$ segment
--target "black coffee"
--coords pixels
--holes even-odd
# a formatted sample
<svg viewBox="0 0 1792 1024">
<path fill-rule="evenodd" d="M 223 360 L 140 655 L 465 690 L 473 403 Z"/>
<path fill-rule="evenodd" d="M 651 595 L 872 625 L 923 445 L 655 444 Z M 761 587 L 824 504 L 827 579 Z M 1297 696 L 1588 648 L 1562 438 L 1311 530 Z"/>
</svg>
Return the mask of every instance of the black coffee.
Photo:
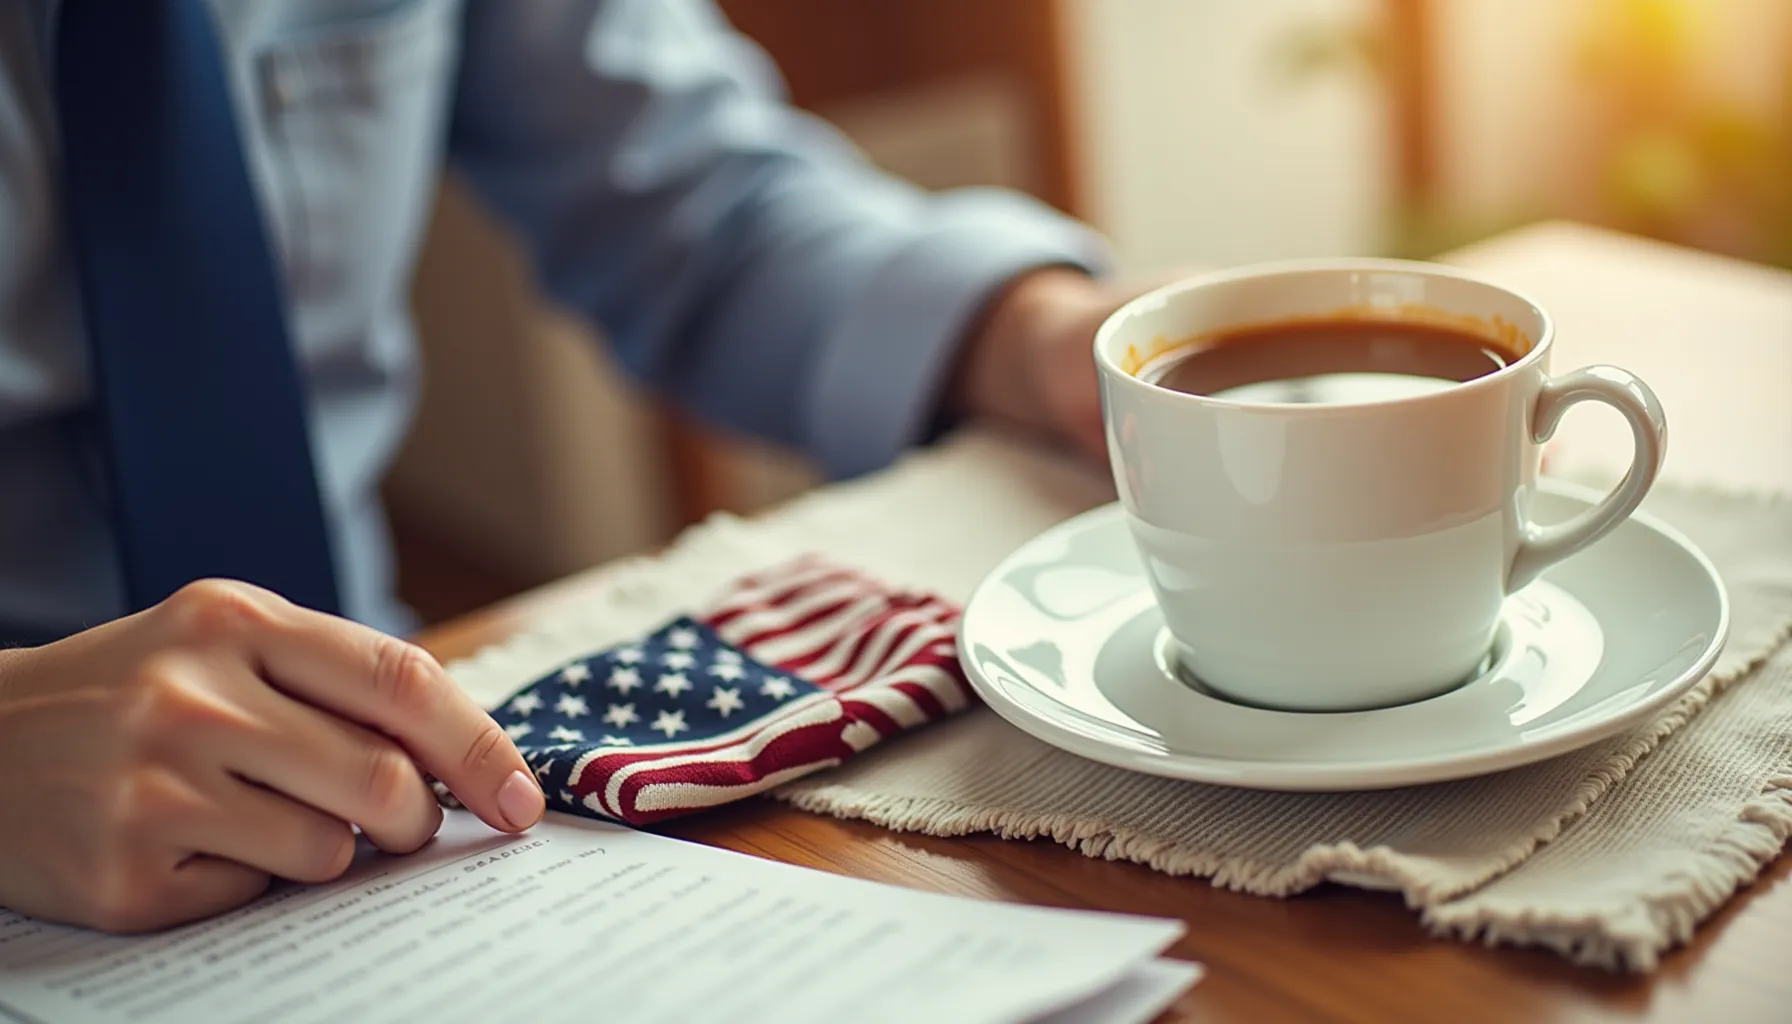
<svg viewBox="0 0 1792 1024">
<path fill-rule="evenodd" d="M 1166 356 L 1140 371 L 1143 379 L 1169 389 L 1244 402 L 1300 404 L 1359 403 L 1425 394 L 1490 374 L 1517 360 L 1521 354 L 1468 331 L 1421 322 L 1316 319 L 1249 326 L 1221 333 Z"/>
</svg>

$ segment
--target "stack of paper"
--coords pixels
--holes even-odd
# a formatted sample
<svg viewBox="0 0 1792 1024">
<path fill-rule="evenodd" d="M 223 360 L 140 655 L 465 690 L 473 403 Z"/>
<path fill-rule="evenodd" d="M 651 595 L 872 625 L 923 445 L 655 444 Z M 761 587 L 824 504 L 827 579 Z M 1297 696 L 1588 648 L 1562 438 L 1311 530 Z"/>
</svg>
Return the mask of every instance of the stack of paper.
<svg viewBox="0 0 1792 1024">
<path fill-rule="evenodd" d="M 341 882 L 315 887 L 288 886 L 226 916 L 148 937 L 119 937 L 41 923 L 0 910 L 0 1006 L 29 1021 L 223 1021 L 264 1022 L 403 1021 L 758 1022 L 840 1021 L 1017 1022 L 1148 1021 L 1198 978 L 1198 966 L 1156 957 L 1183 932 L 1179 921 L 1036 908 L 923 893 L 808 870 L 620 828 L 552 815 L 525 836 L 500 836 L 463 813 L 454 813 L 434 843 L 412 857 L 368 857 Z"/>
</svg>

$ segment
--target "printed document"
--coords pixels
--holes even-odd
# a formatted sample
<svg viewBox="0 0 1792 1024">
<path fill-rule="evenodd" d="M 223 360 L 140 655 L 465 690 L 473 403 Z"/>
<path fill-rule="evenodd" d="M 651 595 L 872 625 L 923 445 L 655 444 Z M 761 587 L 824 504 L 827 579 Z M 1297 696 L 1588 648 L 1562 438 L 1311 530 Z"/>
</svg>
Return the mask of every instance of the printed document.
<svg viewBox="0 0 1792 1024">
<path fill-rule="evenodd" d="M 858 1021 L 996 1022 L 1148 1019 L 1194 981 L 1196 967 L 1155 957 L 1182 933 L 1180 921 L 1038 908 L 925 893 L 828 874 L 595 822 L 553 815 L 525 835 L 499 835 L 464 812 L 451 812 L 433 843 L 409 857 L 367 855 L 342 880 L 325 886 L 284 886 L 227 915 L 154 935 L 123 937 L 52 925 L 0 911 L 0 1012 L 31 1022 L 243 1022 L 428 1021 L 733 1022 Z"/>
</svg>

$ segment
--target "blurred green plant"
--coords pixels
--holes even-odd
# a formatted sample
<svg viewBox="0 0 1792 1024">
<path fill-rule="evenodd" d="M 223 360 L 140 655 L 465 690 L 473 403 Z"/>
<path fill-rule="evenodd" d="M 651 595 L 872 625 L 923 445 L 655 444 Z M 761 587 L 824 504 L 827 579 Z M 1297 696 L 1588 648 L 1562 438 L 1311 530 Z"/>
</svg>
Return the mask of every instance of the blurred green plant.
<svg viewBox="0 0 1792 1024">
<path fill-rule="evenodd" d="M 1301 84 L 1315 77 L 1345 70 L 1365 72 L 1385 81 L 1395 56 L 1388 33 L 1379 22 L 1342 20 L 1330 22 L 1297 25 L 1281 38 L 1271 52 L 1272 74 L 1285 85 Z"/>
<path fill-rule="evenodd" d="M 1593 171 L 1600 209 L 1594 216 L 1607 226 L 1792 267 L 1792 59 L 1782 60 L 1782 94 L 1776 110 L 1759 110 L 1720 95 L 1704 77 L 1696 57 L 1723 8 L 1703 0 L 1585 0 L 1586 15 L 1569 59 L 1600 127 Z M 1286 34 L 1268 56 L 1271 75 L 1282 86 L 1298 86 L 1323 75 L 1366 74 L 1387 94 L 1412 78 L 1398 74 L 1406 55 L 1383 22 L 1372 19 L 1304 24 Z M 1387 250 L 1395 255 L 1426 256 L 1531 220 L 1559 214 L 1543 196 L 1528 209 L 1512 209 L 1501 216 L 1471 221 L 1448 217 L 1413 197 L 1402 197 L 1389 223 Z"/>
<path fill-rule="evenodd" d="M 1778 110 L 1761 110 L 1717 94 L 1696 63 L 1697 48 L 1709 38 L 1719 7 L 1694 0 L 1598 0 L 1579 41 L 1576 70 L 1606 120 L 1609 139 L 1600 156 L 1599 180 L 1614 226 L 1792 267 L 1792 61 L 1784 61 Z"/>
</svg>

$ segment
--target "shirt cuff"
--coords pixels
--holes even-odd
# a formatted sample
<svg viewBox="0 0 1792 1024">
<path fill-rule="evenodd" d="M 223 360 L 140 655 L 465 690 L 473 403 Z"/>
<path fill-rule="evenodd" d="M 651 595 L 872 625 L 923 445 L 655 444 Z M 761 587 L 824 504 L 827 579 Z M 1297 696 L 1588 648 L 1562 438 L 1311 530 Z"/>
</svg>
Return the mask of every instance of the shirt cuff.
<svg viewBox="0 0 1792 1024">
<path fill-rule="evenodd" d="M 939 403 L 965 333 L 997 291 L 1022 273 L 1050 266 L 1071 266 L 1097 275 L 1110 270 L 1111 258 L 1106 243 L 1088 227 L 1016 193 L 967 189 L 932 198 L 926 228 L 888 260 L 844 314 L 817 371 L 806 427 L 810 449 L 830 478 L 846 478 L 879 469 L 934 432 Z"/>
</svg>

